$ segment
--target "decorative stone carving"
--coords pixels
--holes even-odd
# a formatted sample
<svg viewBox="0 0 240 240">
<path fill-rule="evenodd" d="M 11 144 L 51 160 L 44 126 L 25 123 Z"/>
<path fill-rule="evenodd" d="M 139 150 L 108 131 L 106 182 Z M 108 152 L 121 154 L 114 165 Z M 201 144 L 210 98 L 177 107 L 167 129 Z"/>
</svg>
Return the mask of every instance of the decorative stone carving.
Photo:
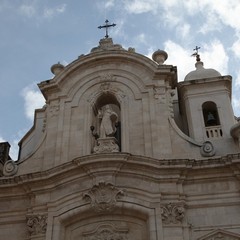
<svg viewBox="0 0 240 240">
<path fill-rule="evenodd" d="M 31 235 L 45 234 L 46 233 L 47 223 L 47 217 L 46 215 L 42 215 L 38 214 L 38 215 L 27 216 L 27 227 L 30 234 Z"/>
<path fill-rule="evenodd" d="M 201 237 L 197 239 L 199 240 L 238 240 L 240 239 L 240 235 L 238 234 L 223 230 L 219 229 L 215 230 L 211 232 L 206 235 L 205 235 Z"/>
<path fill-rule="evenodd" d="M 100 88 L 101 89 L 103 85 L 103 89 L 104 91 L 105 87 L 104 86 L 107 86 L 106 89 L 109 89 L 110 87 L 110 81 L 113 82 L 111 81 L 116 81 L 116 77 L 112 74 L 104 74 L 106 75 L 101 75 L 100 77 L 100 81 L 103 82 Z"/>
<path fill-rule="evenodd" d="M 17 162 L 15 162 L 12 160 L 7 160 L 9 161 L 5 162 L 3 169 L 3 175 L 6 176 L 12 176 L 16 174 L 18 169 L 18 167 L 16 163 Z"/>
<path fill-rule="evenodd" d="M 206 143 L 205 141 L 201 147 L 200 151 L 202 156 L 206 157 L 210 157 L 215 155 L 215 149 L 213 145 L 210 141 L 206 141 Z"/>
<path fill-rule="evenodd" d="M 89 232 L 87 232 L 83 233 L 83 239 L 86 240 L 128 240 L 128 229 L 121 228 L 121 229 L 109 224 L 103 224 L 105 225 L 98 226 L 96 230 Z"/>
<path fill-rule="evenodd" d="M 50 117 L 53 117 L 58 115 L 59 111 L 60 108 L 58 104 L 54 104 L 50 106 L 49 105 L 49 109 Z"/>
<path fill-rule="evenodd" d="M 184 217 L 184 214 L 185 210 L 183 206 L 182 205 L 169 203 L 161 207 L 161 214 L 162 220 L 164 224 L 177 224 L 181 223 Z"/>
<path fill-rule="evenodd" d="M 117 141 L 115 137 L 109 137 L 105 138 L 98 138 L 96 141 L 97 144 L 96 145 L 93 149 L 93 152 L 96 153 L 104 153 L 119 152 L 119 147 L 117 143 Z"/>
<path fill-rule="evenodd" d="M 97 98 L 103 94 L 112 94 L 117 97 L 118 101 L 121 102 L 121 100 L 125 97 L 126 97 L 125 93 L 120 89 L 115 87 L 116 86 L 112 86 L 111 82 L 107 82 L 110 81 L 115 81 L 115 77 L 114 76 L 110 74 L 105 74 L 107 75 L 99 76 L 101 82 L 102 82 L 98 90 L 90 95 L 87 100 L 89 102 L 90 102 L 93 106 L 96 101 Z"/>
<path fill-rule="evenodd" d="M 158 100 L 159 103 L 166 103 L 166 98 L 165 94 L 166 92 L 165 87 L 155 87 L 153 88 L 154 92 L 154 98 Z"/>
<path fill-rule="evenodd" d="M 113 44 L 112 38 L 104 38 L 99 41 L 99 46 L 97 47 L 92 48 L 91 53 L 96 52 L 111 50 L 124 50 L 120 44 Z"/>
<path fill-rule="evenodd" d="M 99 182 L 99 183 L 93 186 L 91 190 L 84 194 L 83 198 L 91 201 L 91 206 L 95 211 L 99 213 L 106 212 L 111 212 L 115 207 L 117 200 L 121 194 L 122 196 L 123 194 L 123 190 L 120 190 L 114 187 L 111 183 Z"/>
<path fill-rule="evenodd" d="M 99 90 L 102 93 L 112 93 L 121 97 L 122 98 L 126 97 L 125 96 L 125 95 L 122 90 L 119 89 L 115 87 L 113 87 L 111 83 L 106 81 L 116 81 L 116 77 L 112 76 L 114 75 L 108 74 L 106 75 L 100 76 L 100 81 L 104 81 L 103 82 L 100 87 Z"/>
</svg>

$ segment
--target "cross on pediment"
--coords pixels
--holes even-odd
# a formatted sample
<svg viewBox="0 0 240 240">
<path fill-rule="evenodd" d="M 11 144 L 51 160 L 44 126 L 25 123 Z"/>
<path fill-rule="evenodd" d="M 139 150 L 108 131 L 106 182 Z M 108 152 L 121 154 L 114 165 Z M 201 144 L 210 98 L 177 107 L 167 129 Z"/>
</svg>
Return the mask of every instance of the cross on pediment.
<svg viewBox="0 0 240 240">
<path fill-rule="evenodd" d="M 108 28 L 110 27 L 114 27 L 117 25 L 113 23 L 114 24 L 108 24 L 109 22 L 107 19 L 105 22 L 105 25 L 97 27 L 100 29 L 105 28 L 106 29 L 106 33 L 105 38 L 108 38 L 109 37 L 108 32 Z"/>
</svg>

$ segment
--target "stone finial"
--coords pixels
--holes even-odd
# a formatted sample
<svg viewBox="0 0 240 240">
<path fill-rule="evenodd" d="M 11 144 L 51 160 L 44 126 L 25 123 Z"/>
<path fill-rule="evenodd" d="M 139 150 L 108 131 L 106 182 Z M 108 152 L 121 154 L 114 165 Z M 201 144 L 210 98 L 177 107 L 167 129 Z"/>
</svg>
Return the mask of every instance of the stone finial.
<svg viewBox="0 0 240 240">
<path fill-rule="evenodd" d="M 168 56 L 167 52 L 166 52 L 162 50 L 158 50 L 154 52 L 152 56 L 152 59 L 160 65 L 161 65 L 167 60 Z"/>
<path fill-rule="evenodd" d="M 55 75 L 56 75 L 61 72 L 64 68 L 65 67 L 61 64 L 60 63 L 59 61 L 58 63 L 51 66 L 51 72 Z"/>
</svg>

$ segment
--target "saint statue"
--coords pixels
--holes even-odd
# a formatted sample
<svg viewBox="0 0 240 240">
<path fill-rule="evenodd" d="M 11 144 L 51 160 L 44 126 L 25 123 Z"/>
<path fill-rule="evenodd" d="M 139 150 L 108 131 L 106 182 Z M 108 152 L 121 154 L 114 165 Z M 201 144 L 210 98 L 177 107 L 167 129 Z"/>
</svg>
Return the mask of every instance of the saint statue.
<svg viewBox="0 0 240 240">
<path fill-rule="evenodd" d="M 100 138 L 113 137 L 116 130 L 115 124 L 116 124 L 118 120 L 118 116 L 112 109 L 110 105 L 106 105 L 102 107 L 100 111 L 99 109 L 98 116 L 99 119 L 100 117 L 101 121 L 100 126 L 100 130 L 99 135 L 100 133 Z"/>
</svg>

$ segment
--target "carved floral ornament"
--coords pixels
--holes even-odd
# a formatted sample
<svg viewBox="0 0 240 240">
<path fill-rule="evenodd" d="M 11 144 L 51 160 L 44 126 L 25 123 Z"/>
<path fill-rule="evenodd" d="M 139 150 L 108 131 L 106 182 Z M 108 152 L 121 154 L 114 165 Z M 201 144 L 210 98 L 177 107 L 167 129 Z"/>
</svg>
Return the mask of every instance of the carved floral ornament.
<svg viewBox="0 0 240 240">
<path fill-rule="evenodd" d="M 181 205 L 179 204 L 168 203 L 168 204 L 162 206 L 161 209 L 161 214 L 162 220 L 164 224 L 177 224 L 181 223 L 184 217 L 184 214 L 185 210 L 182 204 Z"/>
<path fill-rule="evenodd" d="M 111 183 L 99 182 L 99 183 L 93 186 L 91 190 L 84 194 L 83 198 L 87 200 L 90 200 L 91 204 L 91 206 L 95 211 L 100 213 L 103 212 L 108 212 L 112 211 L 115 207 L 117 200 L 120 196 L 120 195 L 124 195 L 123 190 L 120 190 L 114 187 Z"/>
<path fill-rule="evenodd" d="M 31 235 L 45 234 L 46 233 L 47 225 L 47 215 L 43 215 L 37 214 L 39 215 L 35 215 L 27 216 L 27 227 L 30 234 Z"/>
<path fill-rule="evenodd" d="M 118 228 L 115 226 L 111 224 L 105 224 L 98 226 L 96 230 L 89 232 L 87 232 L 83 233 L 83 239 L 86 240 L 128 240 L 128 229 L 122 228 Z"/>
</svg>

